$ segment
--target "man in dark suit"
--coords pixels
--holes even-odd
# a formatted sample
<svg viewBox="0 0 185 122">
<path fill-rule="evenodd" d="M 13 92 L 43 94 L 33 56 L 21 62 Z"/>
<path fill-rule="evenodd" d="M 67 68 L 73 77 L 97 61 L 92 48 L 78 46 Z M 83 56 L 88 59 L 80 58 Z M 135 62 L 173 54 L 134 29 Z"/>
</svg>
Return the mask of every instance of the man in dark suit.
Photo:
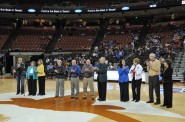
<svg viewBox="0 0 185 122">
<path fill-rule="evenodd" d="M 97 71 L 98 75 L 97 79 L 98 83 L 98 87 L 99 99 L 97 100 L 102 101 L 106 101 L 106 97 L 107 83 L 107 65 L 105 63 L 105 58 L 103 57 L 100 58 L 100 63 L 98 67 L 94 69 Z"/>
</svg>

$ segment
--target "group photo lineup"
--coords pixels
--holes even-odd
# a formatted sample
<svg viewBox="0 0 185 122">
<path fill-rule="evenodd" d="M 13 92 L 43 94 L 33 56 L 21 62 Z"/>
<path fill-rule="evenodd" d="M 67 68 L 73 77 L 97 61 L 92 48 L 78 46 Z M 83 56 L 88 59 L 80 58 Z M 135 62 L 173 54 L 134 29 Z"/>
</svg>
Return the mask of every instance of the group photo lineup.
<svg viewBox="0 0 185 122">
<path fill-rule="evenodd" d="M 185 19 L 185 0 L 79 0 L 0 0 L 0 122 L 185 122 Z"/>
</svg>

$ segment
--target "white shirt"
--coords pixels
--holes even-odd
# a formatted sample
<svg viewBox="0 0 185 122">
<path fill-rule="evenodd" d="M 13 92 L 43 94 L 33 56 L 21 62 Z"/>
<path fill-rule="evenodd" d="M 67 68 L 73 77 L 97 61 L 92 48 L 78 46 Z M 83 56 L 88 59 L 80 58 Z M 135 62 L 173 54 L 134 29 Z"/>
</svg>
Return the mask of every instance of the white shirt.
<svg viewBox="0 0 185 122">
<path fill-rule="evenodd" d="M 133 77 L 133 72 L 132 72 L 134 69 L 135 68 L 135 76 L 135 80 L 138 80 L 142 78 L 143 67 L 139 64 L 138 65 L 137 63 L 136 68 L 135 65 L 131 65 L 133 66 L 131 67 L 129 72 L 131 79 L 132 80 L 134 76 Z"/>
<path fill-rule="evenodd" d="M 30 74 L 34 73 L 33 72 L 33 68 L 30 69 Z"/>
</svg>

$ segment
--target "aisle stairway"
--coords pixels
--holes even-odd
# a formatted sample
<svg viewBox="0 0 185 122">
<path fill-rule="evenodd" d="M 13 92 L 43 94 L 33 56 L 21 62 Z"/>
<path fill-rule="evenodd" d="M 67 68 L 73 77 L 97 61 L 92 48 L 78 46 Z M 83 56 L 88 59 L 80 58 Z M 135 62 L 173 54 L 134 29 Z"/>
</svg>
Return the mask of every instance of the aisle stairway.
<svg viewBox="0 0 185 122">
<path fill-rule="evenodd" d="M 173 75 L 172 78 L 173 76 L 173 80 L 175 80 L 183 82 L 183 78 L 184 78 L 183 74 L 185 71 L 185 48 L 184 49 L 183 51 L 178 53 L 174 61 L 173 62 L 173 66 L 172 64 L 173 70 Z M 185 46 L 184 44 L 184 48 Z"/>
</svg>

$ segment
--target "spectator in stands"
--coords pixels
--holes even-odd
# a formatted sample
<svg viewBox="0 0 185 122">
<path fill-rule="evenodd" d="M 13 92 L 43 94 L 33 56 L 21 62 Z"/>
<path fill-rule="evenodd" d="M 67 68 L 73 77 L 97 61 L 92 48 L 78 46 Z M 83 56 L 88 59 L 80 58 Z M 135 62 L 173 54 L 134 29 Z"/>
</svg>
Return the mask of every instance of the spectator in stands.
<svg viewBox="0 0 185 122">
<path fill-rule="evenodd" d="M 42 95 L 40 96 L 45 95 L 45 76 L 44 67 L 42 59 L 39 59 L 38 62 L 38 66 L 36 71 L 35 71 L 38 75 L 38 81 L 39 87 L 39 91 L 38 95 Z"/>
<path fill-rule="evenodd" d="M 86 60 L 86 64 L 83 66 L 82 71 L 83 76 L 84 74 L 83 83 L 83 93 L 84 91 L 83 99 L 86 99 L 87 97 L 87 89 L 88 85 L 89 85 L 91 93 L 91 98 L 93 101 L 95 97 L 94 90 L 94 86 L 93 81 L 94 69 L 92 65 L 91 66 L 91 62 L 88 58 L 88 60 Z"/>
<path fill-rule="evenodd" d="M 114 67 L 110 61 L 109 63 L 108 70 L 114 70 Z"/>
<path fill-rule="evenodd" d="M 119 59 L 120 59 L 120 55 L 118 51 L 116 54 L 116 58 Z"/>
<path fill-rule="evenodd" d="M 52 74 L 53 70 L 54 67 L 52 63 L 48 64 L 50 65 L 47 65 L 47 76 L 50 77 L 51 77 L 51 72 Z"/>
<path fill-rule="evenodd" d="M 173 69 L 171 67 L 171 61 L 168 59 L 164 61 L 164 65 L 165 69 L 164 70 L 161 74 L 161 75 L 163 79 L 163 84 L 164 92 L 163 90 L 164 94 L 164 102 L 162 106 L 162 107 L 171 108 L 172 106 L 172 98 L 173 90 L 172 92 L 173 87 L 173 83 L 172 79 Z"/>
<path fill-rule="evenodd" d="M 50 60 L 47 56 L 46 61 L 47 66 L 50 62 Z"/>
<path fill-rule="evenodd" d="M 99 66 L 98 62 L 95 62 L 94 65 L 94 67 L 98 67 Z"/>
<path fill-rule="evenodd" d="M 77 64 L 76 60 L 72 60 L 72 65 L 69 69 L 68 74 L 68 80 L 70 77 L 71 85 L 71 98 L 72 100 L 75 96 L 75 99 L 78 99 L 79 95 L 79 78 L 81 70 L 80 66 L 78 65 Z M 76 90 L 76 94 L 75 92 Z"/>
<path fill-rule="evenodd" d="M 125 60 L 121 60 L 118 68 L 119 79 L 118 82 L 119 80 L 120 92 L 120 100 L 121 102 L 125 102 L 129 101 L 129 80 L 128 76 L 129 72 L 129 68 L 130 67 L 126 66 Z"/>
<path fill-rule="evenodd" d="M 140 59 L 136 58 L 133 59 L 133 64 L 131 68 L 130 69 L 129 73 L 131 74 L 132 80 L 132 88 L 133 100 L 131 101 L 139 102 L 140 100 L 140 91 L 142 79 L 142 76 L 143 68 L 140 64 Z"/>
<path fill-rule="evenodd" d="M 1 74 L 0 75 L 3 75 L 3 67 L 4 67 L 2 62 L 0 62 L 0 72 Z"/>
<path fill-rule="evenodd" d="M 32 96 L 31 95 L 35 96 L 36 94 L 36 87 L 37 89 L 36 84 L 38 82 L 36 82 L 38 78 L 37 73 L 34 72 L 38 69 L 37 68 L 35 65 L 37 64 L 33 61 L 29 64 L 31 65 L 27 68 L 26 77 L 28 80 L 28 89 L 29 93 L 28 96 Z"/>
<path fill-rule="evenodd" d="M 12 71 L 15 73 L 17 84 L 17 91 L 16 95 L 20 94 L 21 91 L 21 94 L 24 94 L 25 90 L 24 89 L 24 85 L 25 71 L 25 66 L 23 62 L 23 60 L 20 56 L 17 60 L 17 63 L 14 70 Z M 20 90 L 20 86 L 21 84 L 21 88 Z"/>
<path fill-rule="evenodd" d="M 66 67 L 62 65 L 62 61 L 60 60 L 57 61 L 57 66 L 55 68 L 54 73 L 55 71 L 56 85 L 56 89 L 55 98 L 59 97 L 59 94 L 62 99 L 64 96 L 64 82 L 66 70 Z"/>
<path fill-rule="evenodd" d="M 164 60 L 165 62 L 164 58 L 161 57 L 159 60 L 161 64 L 160 72 L 162 73 L 163 72 L 165 67 L 164 66 Z"/>
<path fill-rule="evenodd" d="M 147 70 L 149 73 L 149 98 L 150 100 L 146 102 L 148 103 L 152 103 L 154 102 L 153 93 L 153 89 L 155 89 L 156 97 L 156 102 L 153 104 L 157 105 L 160 104 L 160 87 L 159 78 L 160 72 L 161 62 L 160 64 L 159 60 L 156 59 L 156 55 L 153 53 L 152 52 L 149 56 L 150 61 L 148 62 L 147 63 Z"/>
<path fill-rule="evenodd" d="M 105 64 L 105 60 L 107 60 L 103 57 L 102 57 L 99 59 L 100 63 L 98 67 L 95 67 L 96 72 L 97 70 L 98 75 L 97 79 L 98 83 L 98 92 L 99 96 L 98 100 L 101 101 L 106 101 L 106 97 L 107 85 L 107 65 Z"/>
</svg>

